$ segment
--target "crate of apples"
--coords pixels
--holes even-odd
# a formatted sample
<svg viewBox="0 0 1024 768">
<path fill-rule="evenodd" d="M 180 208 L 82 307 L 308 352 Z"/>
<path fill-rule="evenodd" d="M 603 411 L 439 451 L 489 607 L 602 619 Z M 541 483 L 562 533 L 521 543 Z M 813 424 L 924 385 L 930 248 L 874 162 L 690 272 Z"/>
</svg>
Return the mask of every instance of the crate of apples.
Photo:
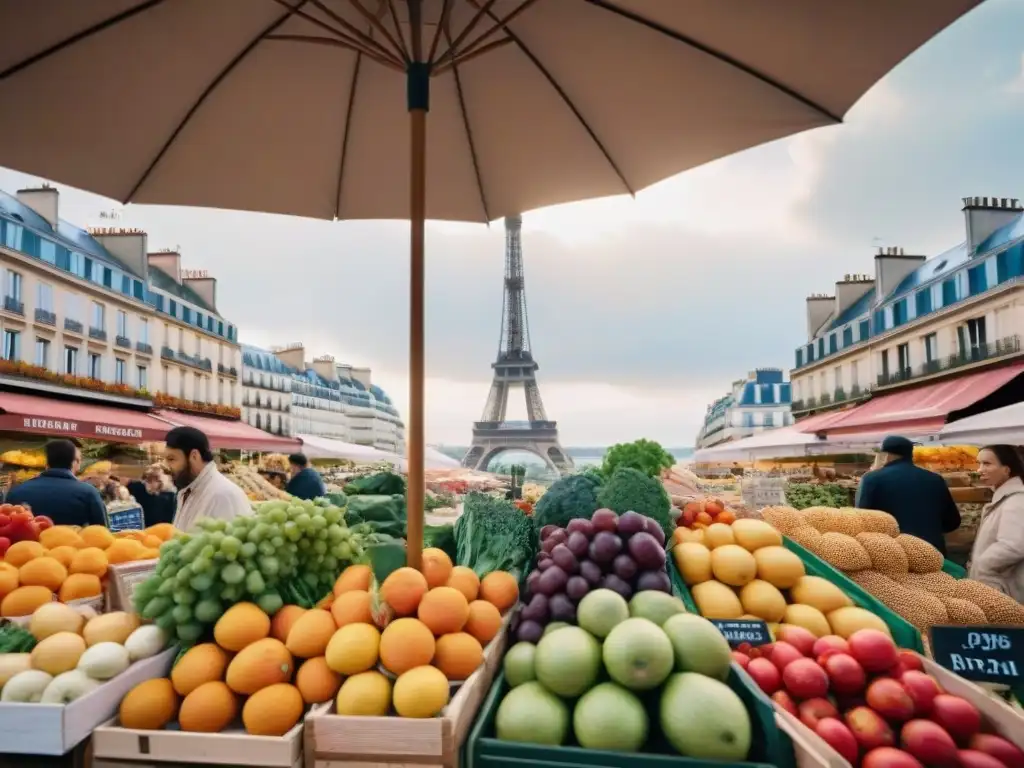
<svg viewBox="0 0 1024 768">
<path fill-rule="evenodd" d="M 718 499 L 712 498 L 689 501 L 684 504 L 677 523 L 680 527 L 693 530 L 701 530 L 715 523 L 732 524 L 736 519 L 736 514 Z"/>
<path fill-rule="evenodd" d="M 935 677 L 925 672 L 923 659 L 914 652 L 898 649 L 889 635 L 876 629 L 861 629 L 846 639 L 832 635 L 819 638 L 800 627 L 785 625 L 779 630 L 777 642 L 755 648 L 746 643 L 734 651 L 734 659 L 779 708 L 798 720 L 849 763 L 860 768 L 1024 768 L 1024 718 L 1020 722 L 1014 740 L 995 733 L 972 700 L 946 692 Z"/>
</svg>

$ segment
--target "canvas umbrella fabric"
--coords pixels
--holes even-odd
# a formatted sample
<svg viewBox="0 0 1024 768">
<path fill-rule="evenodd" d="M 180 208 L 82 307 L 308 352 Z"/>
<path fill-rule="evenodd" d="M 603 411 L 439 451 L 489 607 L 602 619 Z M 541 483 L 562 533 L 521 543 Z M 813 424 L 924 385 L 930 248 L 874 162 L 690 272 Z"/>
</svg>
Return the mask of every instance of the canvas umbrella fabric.
<svg viewBox="0 0 1024 768">
<path fill-rule="evenodd" d="M 811 128 L 836 123 L 865 90 L 922 43 L 977 5 L 981 0 L 870 0 L 858 2 L 719 0 L 163 0 L 9 0 L 0 4 L 0 164 L 127 202 L 217 207 L 335 219 L 410 219 L 409 556 L 419 563 L 423 501 L 424 218 L 482 222 L 544 206 L 586 198 L 635 192 L 666 177 L 740 150 Z"/>
</svg>

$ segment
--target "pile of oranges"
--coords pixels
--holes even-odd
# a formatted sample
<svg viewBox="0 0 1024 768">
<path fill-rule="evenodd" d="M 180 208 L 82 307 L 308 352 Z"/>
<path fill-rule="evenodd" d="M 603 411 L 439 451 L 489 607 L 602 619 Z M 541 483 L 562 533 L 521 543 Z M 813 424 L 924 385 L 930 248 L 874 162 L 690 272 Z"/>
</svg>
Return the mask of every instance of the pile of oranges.
<svg viewBox="0 0 1024 768">
<path fill-rule="evenodd" d="M 679 527 L 698 530 L 706 528 L 715 523 L 730 525 L 736 520 L 736 514 L 725 505 L 721 500 L 713 498 L 707 498 L 699 500 L 686 502 L 682 509 L 682 513 L 677 523 Z"/>
<path fill-rule="evenodd" d="M 18 617 L 31 615 L 37 607 L 56 598 L 64 602 L 100 597 L 103 591 L 103 581 L 109 565 L 159 558 L 159 546 L 178 532 L 169 524 L 159 524 L 142 531 L 125 531 L 113 533 L 104 526 L 96 525 L 79 529 L 72 526 L 54 526 L 40 532 L 39 541 L 20 541 L 11 545 L 0 562 L 0 617 Z"/>
</svg>

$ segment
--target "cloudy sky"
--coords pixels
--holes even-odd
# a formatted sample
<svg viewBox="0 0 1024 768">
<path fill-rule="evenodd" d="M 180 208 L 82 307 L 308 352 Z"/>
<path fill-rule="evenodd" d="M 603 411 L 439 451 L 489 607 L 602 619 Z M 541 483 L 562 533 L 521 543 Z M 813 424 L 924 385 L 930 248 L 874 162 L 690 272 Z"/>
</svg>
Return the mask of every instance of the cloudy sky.
<svg viewBox="0 0 1024 768">
<path fill-rule="evenodd" d="M 848 122 L 761 147 L 681 175 L 629 199 L 608 199 L 534 212 L 524 216 L 524 252 L 532 338 L 548 415 L 558 420 L 565 445 L 600 445 L 647 436 L 675 446 L 691 445 L 708 403 L 725 392 L 730 381 L 761 365 L 788 368 L 806 333 L 804 296 L 829 290 L 844 273 L 872 271 L 875 246 L 901 246 L 909 253 L 935 254 L 963 239 L 961 196 L 1024 197 L 1024 75 L 1022 71 L 1024 4 L 1018 0 L 991 0 L 915 54 L 867 94 L 848 115 Z M 219 280 L 219 310 L 239 326 L 242 342 L 268 346 L 303 340 L 310 357 L 324 353 L 373 369 L 373 376 L 403 410 L 407 401 L 407 225 L 388 222 L 326 222 L 268 215 L 180 208 L 129 206 L 122 220 L 149 232 L 151 249 L 180 246 L 184 268 L 207 269 Z M 428 441 L 467 445 L 472 421 L 480 417 L 499 337 L 503 233 L 500 226 L 428 225 Z M 112 202 L 62 186 L 62 218 L 87 226 Z M 0 168 L 0 189 L 11 191 L 39 180 Z M 510 417 L 526 413 L 517 403 Z"/>
</svg>

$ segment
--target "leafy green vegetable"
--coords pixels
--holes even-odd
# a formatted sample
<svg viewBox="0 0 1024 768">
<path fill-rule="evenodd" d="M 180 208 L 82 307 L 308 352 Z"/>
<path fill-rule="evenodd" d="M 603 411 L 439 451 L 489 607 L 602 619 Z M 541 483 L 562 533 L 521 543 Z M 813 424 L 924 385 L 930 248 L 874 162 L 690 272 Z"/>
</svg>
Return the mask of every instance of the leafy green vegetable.
<svg viewBox="0 0 1024 768">
<path fill-rule="evenodd" d="M 423 547 L 428 548 L 433 547 L 445 551 L 454 562 L 457 556 L 457 550 L 454 532 L 454 524 L 446 524 L 442 525 L 425 525 L 423 536 Z"/>
<path fill-rule="evenodd" d="M 648 476 L 639 470 L 628 467 L 620 466 L 602 486 L 597 499 L 600 506 L 612 509 L 620 514 L 631 510 L 652 518 L 662 527 L 668 540 L 671 536 L 674 526 L 670 513 L 671 501 L 660 480 Z"/>
<path fill-rule="evenodd" d="M 599 506 L 598 501 L 598 493 L 601 483 L 600 477 L 592 471 L 563 477 L 553 483 L 536 504 L 533 517 L 534 523 L 538 530 L 546 525 L 566 526 L 570 520 L 578 518 L 590 518 Z"/>
<path fill-rule="evenodd" d="M 344 492 L 348 495 L 400 495 L 406 493 L 406 480 L 400 475 L 386 471 L 355 478 L 344 486 Z"/>
<path fill-rule="evenodd" d="M 375 533 L 385 534 L 397 538 L 403 538 L 406 534 L 406 509 L 404 496 L 396 494 L 394 495 L 358 495 L 349 497 L 346 510 L 346 521 L 349 527 L 364 523 L 369 524 Z"/>
<path fill-rule="evenodd" d="M 789 483 L 786 488 L 785 495 L 788 504 L 794 508 L 800 510 L 815 506 L 832 507 L 837 508 L 851 506 L 849 493 L 846 488 L 834 483 Z"/>
<path fill-rule="evenodd" d="M 456 563 L 473 569 L 481 579 L 488 573 L 499 570 L 510 572 L 518 579 L 528 566 L 537 546 L 536 532 L 530 519 L 510 502 L 473 491 L 464 498 L 464 511 L 455 523 Z"/>
<path fill-rule="evenodd" d="M 676 463 L 676 459 L 657 442 L 645 439 L 640 439 L 630 443 L 622 443 L 612 446 L 606 453 L 603 460 L 601 471 L 606 478 L 610 478 L 618 467 L 629 467 L 640 471 L 649 477 L 656 478 L 660 476 L 662 470 L 670 468 Z"/>
</svg>

